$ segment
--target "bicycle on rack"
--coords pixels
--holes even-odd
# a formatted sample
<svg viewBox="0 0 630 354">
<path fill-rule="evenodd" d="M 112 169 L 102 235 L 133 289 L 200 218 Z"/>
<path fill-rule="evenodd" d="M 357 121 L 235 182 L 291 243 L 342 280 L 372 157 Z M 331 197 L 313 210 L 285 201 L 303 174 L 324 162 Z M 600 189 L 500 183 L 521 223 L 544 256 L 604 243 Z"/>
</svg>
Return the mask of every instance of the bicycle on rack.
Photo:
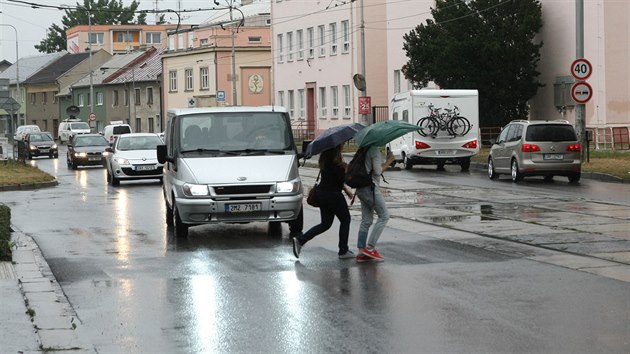
<svg viewBox="0 0 630 354">
<path fill-rule="evenodd" d="M 453 109 L 444 108 L 445 113 L 440 113 L 441 108 L 435 108 L 433 104 L 429 104 L 427 107 L 429 110 L 429 115 L 418 120 L 417 125 L 424 129 L 418 132 L 423 136 L 427 136 L 436 137 L 439 131 L 445 131 L 453 137 L 466 135 L 470 131 L 472 127 L 468 119 L 459 115 L 459 108 L 455 105 Z"/>
</svg>

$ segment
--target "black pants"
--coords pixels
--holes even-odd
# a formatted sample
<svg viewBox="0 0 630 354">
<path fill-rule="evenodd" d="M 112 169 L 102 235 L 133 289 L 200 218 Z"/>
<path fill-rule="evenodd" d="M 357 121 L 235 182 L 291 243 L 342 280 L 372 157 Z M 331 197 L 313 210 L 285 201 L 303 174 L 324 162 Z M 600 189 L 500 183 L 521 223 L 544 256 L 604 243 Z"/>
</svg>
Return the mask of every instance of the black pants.
<svg viewBox="0 0 630 354">
<path fill-rule="evenodd" d="M 339 255 L 345 254 L 348 250 L 348 243 L 350 224 L 351 219 L 347 203 L 341 191 L 333 192 L 317 188 L 316 193 L 320 206 L 320 212 L 321 220 L 320 224 L 314 226 L 305 233 L 297 238 L 301 245 L 303 245 L 316 236 L 328 230 L 332 225 L 335 216 L 339 219 L 340 223 L 339 234 Z"/>
</svg>

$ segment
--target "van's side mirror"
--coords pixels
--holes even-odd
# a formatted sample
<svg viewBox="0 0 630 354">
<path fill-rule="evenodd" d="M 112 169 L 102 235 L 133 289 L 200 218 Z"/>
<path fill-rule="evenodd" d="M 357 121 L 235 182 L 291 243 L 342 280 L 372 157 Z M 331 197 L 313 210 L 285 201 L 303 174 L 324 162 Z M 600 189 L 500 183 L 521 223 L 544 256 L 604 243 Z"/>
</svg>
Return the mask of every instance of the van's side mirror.
<svg viewBox="0 0 630 354">
<path fill-rule="evenodd" d="M 156 150 L 157 148 L 157 158 L 159 163 L 163 164 L 166 162 L 174 162 L 174 158 L 167 156 L 167 146 L 165 145 L 157 145 Z"/>
</svg>

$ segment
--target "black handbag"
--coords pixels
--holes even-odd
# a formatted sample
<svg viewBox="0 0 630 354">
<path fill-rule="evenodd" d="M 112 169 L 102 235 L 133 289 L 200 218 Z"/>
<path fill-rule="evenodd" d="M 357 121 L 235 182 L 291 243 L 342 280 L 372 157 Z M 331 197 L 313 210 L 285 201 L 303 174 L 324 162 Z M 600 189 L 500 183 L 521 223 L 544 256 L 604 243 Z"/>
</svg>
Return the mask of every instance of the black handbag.
<svg viewBox="0 0 630 354">
<path fill-rule="evenodd" d="M 321 172 L 320 172 L 313 187 L 309 190 L 307 197 L 307 203 L 312 206 L 315 207 L 319 207 L 319 203 L 317 199 L 316 192 L 317 186 L 318 188 L 318 183 Z"/>
</svg>

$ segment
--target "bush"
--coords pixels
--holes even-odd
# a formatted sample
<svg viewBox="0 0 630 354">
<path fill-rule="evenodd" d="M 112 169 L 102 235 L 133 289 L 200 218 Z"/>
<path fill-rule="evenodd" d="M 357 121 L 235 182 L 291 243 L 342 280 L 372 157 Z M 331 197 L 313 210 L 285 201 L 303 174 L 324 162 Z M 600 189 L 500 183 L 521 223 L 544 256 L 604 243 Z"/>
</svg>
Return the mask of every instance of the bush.
<svg viewBox="0 0 630 354">
<path fill-rule="evenodd" d="M 11 231 L 10 226 L 10 209 L 8 206 L 0 204 L 0 261 L 12 261 L 12 256 L 10 244 Z"/>
</svg>

